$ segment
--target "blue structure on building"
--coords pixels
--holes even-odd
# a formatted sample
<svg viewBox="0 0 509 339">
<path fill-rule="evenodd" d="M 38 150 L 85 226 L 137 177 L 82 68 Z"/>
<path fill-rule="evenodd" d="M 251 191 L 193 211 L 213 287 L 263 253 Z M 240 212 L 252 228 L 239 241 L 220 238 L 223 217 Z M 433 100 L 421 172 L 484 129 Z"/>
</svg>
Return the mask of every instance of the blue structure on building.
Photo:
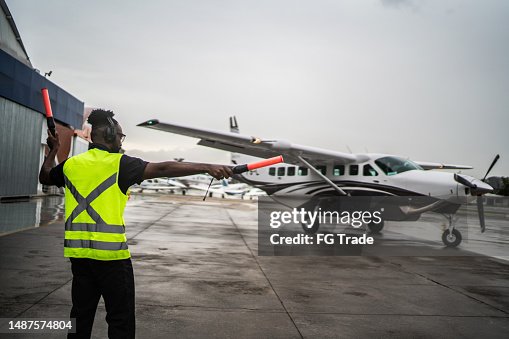
<svg viewBox="0 0 509 339">
<path fill-rule="evenodd" d="M 3 50 L 0 50 L 0 97 L 14 102 L 38 112 L 44 115 L 44 108 L 41 93 L 41 88 L 48 88 L 50 96 L 53 114 L 55 119 L 64 124 L 74 127 L 81 127 L 83 120 L 84 103 L 73 96 L 41 75 L 32 68 L 19 61 Z"/>
</svg>

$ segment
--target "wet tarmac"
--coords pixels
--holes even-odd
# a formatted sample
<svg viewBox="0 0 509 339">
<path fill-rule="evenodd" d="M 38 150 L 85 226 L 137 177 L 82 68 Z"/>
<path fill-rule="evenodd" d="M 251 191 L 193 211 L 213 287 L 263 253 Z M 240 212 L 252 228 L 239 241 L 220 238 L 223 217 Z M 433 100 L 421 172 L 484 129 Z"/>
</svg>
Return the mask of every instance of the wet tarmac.
<svg viewBox="0 0 509 339">
<path fill-rule="evenodd" d="M 501 258 L 508 247 L 499 237 L 508 219 L 500 219 L 500 232 L 485 237 L 471 232 L 465 246 L 445 256 L 433 253 L 444 250 L 440 240 L 441 230 L 428 227 L 437 220 L 424 218 L 412 227 L 431 229 L 419 241 L 413 233 L 407 244 L 427 249 L 426 256 L 324 256 L 274 257 L 257 255 L 257 204 L 253 201 L 212 199 L 202 202 L 201 197 L 157 195 L 133 195 L 125 212 L 127 234 L 132 255 L 136 281 L 137 331 L 138 338 L 194 338 L 198 337 L 233 338 L 302 338 L 427 337 L 506 338 L 509 333 L 509 265 L 507 261 L 479 254 L 474 247 L 480 242 L 491 242 Z M 69 317 L 71 276 L 69 261 L 63 257 L 63 226 L 61 197 L 51 197 L 25 203 L 25 213 L 18 203 L 1 204 L 3 235 L 0 240 L 0 317 L 51 318 Z M 104 306 L 101 300 L 94 325 L 93 338 L 107 338 Z M 378 241 L 389 241 L 405 234 L 396 225 L 389 225 Z M 31 228 L 29 213 L 38 213 Z M 16 337 L 34 338 L 34 334 Z"/>
</svg>

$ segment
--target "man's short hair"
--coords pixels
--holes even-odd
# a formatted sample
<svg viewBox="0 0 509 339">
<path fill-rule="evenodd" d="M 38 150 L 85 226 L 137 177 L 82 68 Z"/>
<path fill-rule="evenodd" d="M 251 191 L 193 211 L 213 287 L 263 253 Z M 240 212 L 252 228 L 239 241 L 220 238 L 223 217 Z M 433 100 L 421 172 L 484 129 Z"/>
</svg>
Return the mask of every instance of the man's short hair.
<svg viewBox="0 0 509 339">
<path fill-rule="evenodd" d="M 93 109 L 88 118 L 88 123 L 92 124 L 92 128 L 97 127 L 105 126 L 109 126 L 108 118 L 109 118 L 113 121 L 115 125 L 118 125 L 118 122 L 114 119 L 113 118 L 114 114 L 113 111 L 109 110 L 99 109 Z"/>
<path fill-rule="evenodd" d="M 114 114 L 111 110 L 98 109 L 94 109 L 90 114 L 87 120 L 90 125 L 91 123 L 92 129 L 91 136 L 93 141 L 99 134 L 97 133 L 103 128 L 101 127 L 106 127 L 110 125 L 108 118 L 112 120 L 115 126 L 119 123 L 113 118 Z"/>
</svg>

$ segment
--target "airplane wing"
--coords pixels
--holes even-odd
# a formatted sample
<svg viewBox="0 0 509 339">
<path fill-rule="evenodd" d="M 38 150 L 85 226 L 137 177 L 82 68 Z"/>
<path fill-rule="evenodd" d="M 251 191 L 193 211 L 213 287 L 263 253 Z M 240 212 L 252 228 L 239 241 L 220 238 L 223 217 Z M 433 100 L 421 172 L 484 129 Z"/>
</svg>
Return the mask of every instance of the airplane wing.
<svg viewBox="0 0 509 339">
<path fill-rule="evenodd" d="M 472 166 L 460 165 L 447 164 L 430 162 L 412 161 L 414 162 L 421 166 L 422 168 L 426 170 L 439 169 L 473 169 L 473 167 Z"/>
<path fill-rule="evenodd" d="M 268 158 L 280 155 L 283 155 L 286 163 L 302 164 L 296 157 L 300 156 L 308 161 L 312 163 L 321 163 L 334 162 L 338 164 L 345 164 L 365 161 L 369 158 L 364 155 L 344 153 L 330 150 L 295 144 L 282 140 L 263 140 L 255 137 L 229 132 L 220 132 L 216 131 L 160 122 L 155 119 L 138 124 L 138 126 L 174 133 L 200 139 L 198 143 L 200 145 L 237 153 L 241 153 L 262 158 Z"/>
</svg>

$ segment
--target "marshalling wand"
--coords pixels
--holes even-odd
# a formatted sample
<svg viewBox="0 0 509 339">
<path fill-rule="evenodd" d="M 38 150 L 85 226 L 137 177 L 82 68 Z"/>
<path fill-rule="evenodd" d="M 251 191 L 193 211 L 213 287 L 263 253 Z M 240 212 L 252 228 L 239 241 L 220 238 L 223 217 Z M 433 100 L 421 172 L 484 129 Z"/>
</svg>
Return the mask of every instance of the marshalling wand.
<svg viewBox="0 0 509 339">
<path fill-rule="evenodd" d="M 48 89 L 46 88 L 42 88 L 41 93 L 42 91 L 43 100 L 45 108 L 46 113 L 47 125 L 50 132 L 54 137 L 56 132 L 55 128 L 56 128 L 52 112 Z"/>
<path fill-rule="evenodd" d="M 276 164 L 281 163 L 284 161 L 283 157 L 280 155 L 275 157 L 247 164 L 239 165 L 238 165 L 232 168 L 232 172 L 235 174 L 238 174 L 253 170 L 264 167 Z M 212 178 L 208 186 L 207 190 L 203 199 L 204 202 L 206 198 L 209 190 L 214 179 L 215 178 Z"/>
</svg>

